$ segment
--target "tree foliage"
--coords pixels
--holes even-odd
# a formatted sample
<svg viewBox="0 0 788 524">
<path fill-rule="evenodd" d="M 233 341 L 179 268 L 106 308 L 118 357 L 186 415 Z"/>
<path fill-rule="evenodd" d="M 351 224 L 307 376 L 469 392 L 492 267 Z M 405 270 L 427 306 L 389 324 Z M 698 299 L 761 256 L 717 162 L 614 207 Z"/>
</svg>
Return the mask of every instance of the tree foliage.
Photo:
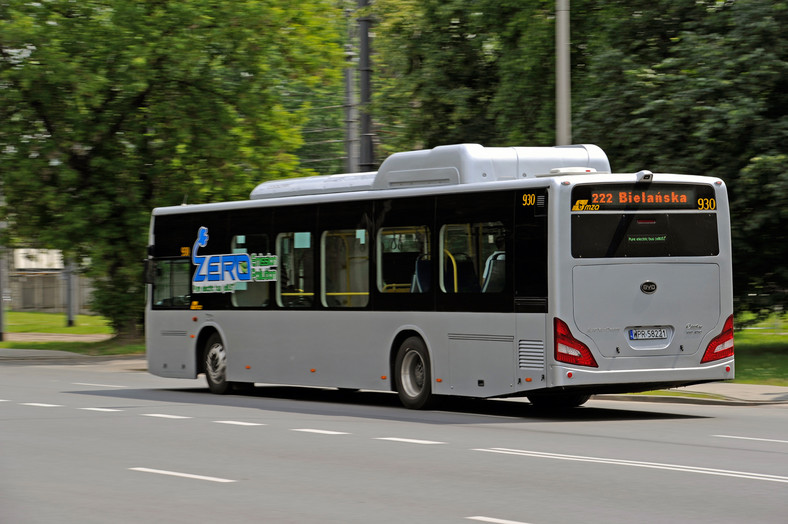
<svg viewBox="0 0 788 524">
<path fill-rule="evenodd" d="M 290 176 L 299 171 L 295 152 L 303 141 L 299 130 L 305 119 L 302 100 L 294 101 L 291 94 L 340 81 L 341 53 L 337 31 L 339 14 L 327 0 L 304 0 L 295 6 L 283 0 L 248 0 L 229 2 L 206 0 L 41 0 L 0 0 L 0 165 L 6 214 L 11 235 L 62 250 L 67 256 L 87 261 L 89 274 L 95 277 L 94 310 L 109 317 L 117 331 L 130 332 L 141 316 L 143 300 L 141 272 L 150 210 L 155 206 L 244 197 L 255 184 L 267 178 Z"/>
<path fill-rule="evenodd" d="M 788 206 L 788 186 L 780 162 L 784 160 L 788 129 L 788 38 L 783 28 L 788 27 L 788 3 L 784 0 L 571 0 L 573 141 L 596 143 L 606 151 L 616 171 L 650 170 L 714 175 L 725 179 L 731 195 L 734 251 L 734 282 L 738 310 L 769 314 L 772 306 L 784 304 L 788 287 L 785 210 Z M 487 145 L 549 145 L 554 143 L 554 62 L 555 0 L 446 1 L 377 0 L 379 65 L 378 116 L 382 139 L 399 149 L 455 142 L 475 142 Z"/>
</svg>

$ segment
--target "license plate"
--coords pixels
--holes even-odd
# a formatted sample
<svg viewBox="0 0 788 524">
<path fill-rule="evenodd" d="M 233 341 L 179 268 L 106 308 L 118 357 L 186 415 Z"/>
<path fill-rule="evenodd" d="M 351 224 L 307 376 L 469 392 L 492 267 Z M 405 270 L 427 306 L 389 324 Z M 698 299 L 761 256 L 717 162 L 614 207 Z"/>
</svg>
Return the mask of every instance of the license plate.
<svg viewBox="0 0 788 524">
<path fill-rule="evenodd" d="M 644 328 L 642 329 L 629 329 L 629 340 L 654 340 L 667 339 L 667 328 Z"/>
</svg>

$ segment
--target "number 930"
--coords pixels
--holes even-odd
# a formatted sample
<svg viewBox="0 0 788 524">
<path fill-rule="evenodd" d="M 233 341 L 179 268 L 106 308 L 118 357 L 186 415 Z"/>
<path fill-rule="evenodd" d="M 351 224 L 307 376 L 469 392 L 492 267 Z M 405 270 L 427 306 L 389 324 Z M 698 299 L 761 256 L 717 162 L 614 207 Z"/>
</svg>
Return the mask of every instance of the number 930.
<svg viewBox="0 0 788 524">
<path fill-rule="evenodd" d="M 716 200 L 713 198 L 700 198 L 697 200 L 698 210 L 716 210 Z"/>
</svg>

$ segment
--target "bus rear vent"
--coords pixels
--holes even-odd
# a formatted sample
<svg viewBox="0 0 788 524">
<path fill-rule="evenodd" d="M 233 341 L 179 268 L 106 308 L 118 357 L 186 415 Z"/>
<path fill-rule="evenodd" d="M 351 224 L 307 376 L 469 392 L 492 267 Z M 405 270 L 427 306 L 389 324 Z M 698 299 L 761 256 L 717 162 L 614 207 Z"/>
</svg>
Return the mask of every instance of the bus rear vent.
<svg viewBox="0 0 788 524">
<path fill-rule="evenodd" d="M 536 369 L 540 370 L 544 368 L 544 342 L 537 340 L 520 340 L 518 346 L 518 353 L 519 369 Z"/>
</svg>

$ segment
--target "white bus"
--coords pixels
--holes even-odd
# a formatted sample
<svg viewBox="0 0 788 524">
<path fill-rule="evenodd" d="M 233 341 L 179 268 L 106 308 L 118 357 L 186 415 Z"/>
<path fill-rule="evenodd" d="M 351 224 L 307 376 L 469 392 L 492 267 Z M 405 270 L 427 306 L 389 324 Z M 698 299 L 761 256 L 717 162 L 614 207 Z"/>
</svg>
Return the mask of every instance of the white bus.
<svg viewBox="0 0 788 524">
<path fill-rule="evenodd" d="M 487 148 L 465 143 L 391 155 L 376 172 L 279 180 L 259 184 L 248 201 L 156 208 L 150 225 L 146 335 L 148 371 L 159 376 L 193 378 L 204 372 L 211 391 L 218 393 L 258 383 L 395 391 L 406 407 L 419 409 L 443 395 L 483 398 L 525 396 L 536 406 L 576 407 L 596 393 L 632 392 L 734 378 L 732 284 L 728 202 L 724 183 L 715 177 L 640 173 L 611 174 L 606 154 L 597 146 Z"/>
</svg>

